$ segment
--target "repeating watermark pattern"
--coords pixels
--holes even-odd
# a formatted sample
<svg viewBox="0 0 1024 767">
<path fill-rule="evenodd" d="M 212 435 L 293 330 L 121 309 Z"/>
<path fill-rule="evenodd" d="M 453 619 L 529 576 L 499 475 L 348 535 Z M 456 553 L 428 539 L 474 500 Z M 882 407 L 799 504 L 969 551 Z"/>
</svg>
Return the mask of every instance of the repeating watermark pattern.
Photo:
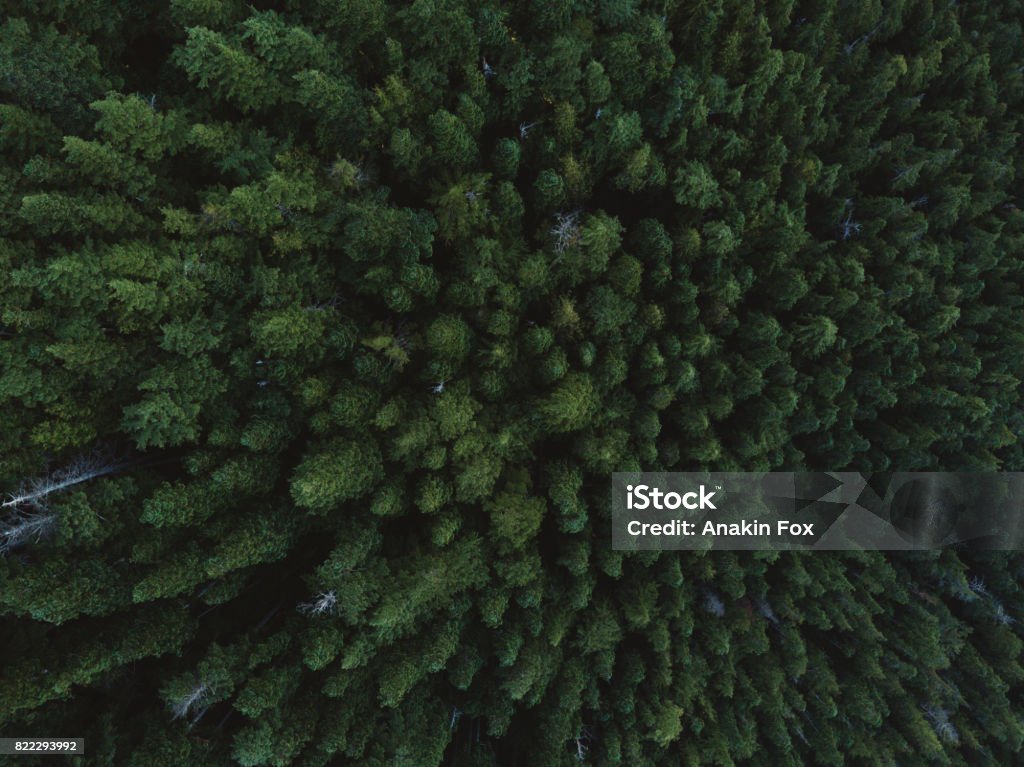
<svg viewBox="0 0 1024 767">
<path fill-rule="evenodd" d="M 670 472 L 613 473 L 612 490 L 613 549 L 620 550 L 901 550 L 951 547 L 996 550 L 1024 549 L 1024 472 L 990 473 L 960 472 L 883 472 L 868 474 L 856 472 Z"/>
</svg>

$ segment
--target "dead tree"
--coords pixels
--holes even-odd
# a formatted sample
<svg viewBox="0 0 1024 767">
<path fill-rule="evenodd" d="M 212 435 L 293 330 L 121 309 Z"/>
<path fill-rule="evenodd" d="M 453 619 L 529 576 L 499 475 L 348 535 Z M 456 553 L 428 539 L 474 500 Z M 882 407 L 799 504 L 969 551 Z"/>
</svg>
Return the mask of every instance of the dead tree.
<svg viewBox="0 0 1024 767">
<path fill-rule="evenodd" d="M 959 734 L 956 728 L 949 720 L 949 713 L 947 710 L 930 705 L 926 705 L 922 707 L 926 716 L 932 724 L 937 735 L 943 740 L 950 743 L 957 743 L 959 740 Z"/>
<path fill-rule="evenodd" d="M 17 509 L 0 519 L 0 556 L 4 556 L 14 549 L 31 542 L 38 542 L 53 533 L 56 528 L 57 518 L 56 513 L 47 509 L 33 508 L 35 509 Z"/>
<path fill-rule="evenodd" d="M 579 210 L 566 213 L 558 213 L 555 217 L 556 222 L 549 232 L 554 241 L 556 252 L 561 253 L 579 242 L 581 235 L 579 218 L 580 214 Z"/>
<path fill-rule="evenodd" d="M 58 521 L 57 514 L 49 505 L 52 496 L 72 487 L 102 476 L 109 475 L 125 468 L 128 464 L 117 460 L 107 453 L 98 452 L 81 457 L 66 466 L 47 475 L 24 482 L 19 490 L 0 503 L 0 556 L 6 555 L 13 549 L 28 543 L 41 540 L 54 532 Z"/>
<path fill-rule="evenodd" d="M 588 726 L 584 725 L 580 731 L 580 735 L 574 739 L 574 743 L 576 750 L 576 759 L 580 762 L 584 762 L 590 749 L 590 745 L 593 739 L 593 734 L 591 730 Z"/>
<path fill-rule="evenodd" d="M 861 233 L 862 225 L 859 223 L 852 220 L 852 212 L 851 210 L 840 224 L 840 228 L 843 240 L 849 240 L 853 235 Z"/>
<path fill-rule="evenodd" d="M 67 466 L 44 477 L 31 480 L 24 484 L 21 489 L 0 504 L 0 509 L 18 509 L 28 506 L 45 507 L 48 497 L 75 485 L 122 470 L 127 464 L 118 462 L 109 456 L 97 452 L 89 456 L 81 457 Z"/>
<path fill-rule="evenodd" d="M 186 694 L 171 703 L 171 709 L 174 719 L 178 719 L 186 717 L 192 708 L 206 700 L 210 691 L 209 685 L 199 680 L 194 687 Z M 200 711 L 199 715 L 205 712 L 205 709 Z"/>
<path fill-rule="evenodd" d="M 301 613 L 314 616 L 332 614 L 337 603 L 337 597 L 335 591 L 320 592 L 315 599 L 309 602 L 300 604 L 296 609 Z"/>
</svg>

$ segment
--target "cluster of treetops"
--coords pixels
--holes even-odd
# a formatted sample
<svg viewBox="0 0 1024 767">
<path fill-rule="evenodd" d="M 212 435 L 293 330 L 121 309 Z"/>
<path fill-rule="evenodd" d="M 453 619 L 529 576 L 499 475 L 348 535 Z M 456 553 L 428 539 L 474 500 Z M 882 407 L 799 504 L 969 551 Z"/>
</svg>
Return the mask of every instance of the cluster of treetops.
<svg viewBox="0 0 1024 767">
<path fill-rule="evenodd" d="M 943 549 L 913 553 L 629 552 L 611 550 L 610 472 L 640 470 L 1024 470 L 1024 221 L 1020 143 L 1024 108 L 1024 2 L 798 0 L 413 0 L 9 0 L 0 23 L 0 576 L 0 725 L 4 734 L 86 737 L 84 764 L 109 766 L 514 767 L 733 765 L 1007 765 L 1024 761 L 1024 557 Z"/>
</svg>

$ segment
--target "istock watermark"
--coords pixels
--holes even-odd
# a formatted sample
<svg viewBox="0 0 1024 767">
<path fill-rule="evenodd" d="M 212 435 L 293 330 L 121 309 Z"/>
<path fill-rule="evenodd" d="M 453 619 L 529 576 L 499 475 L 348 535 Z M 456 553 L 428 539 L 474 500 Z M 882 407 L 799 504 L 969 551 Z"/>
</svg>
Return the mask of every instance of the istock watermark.
<svg viewBox="0 0 1024 767">
<path fill-rule="evenodd" d="M 869 474 L 854 472 L 735 472 L 713 473 L 692 472 L 686 473 L 614 473 L 612 485 L 613 548 L 620 550 L 700 550 L 713 549 L 784 550 L 873 550 L 928 549 L 950 547 L 996 550 L 1024 549 L 1024 472 L 990 473 L 954 472 L 884 472 Z"/>
<path fill-rule="evenodd" d="M 711 501 L 715 491 L 707 492 L 704 485 L 700 485 L 699 491 L 692 491 L 681 494 L 673 491 L 665 493 L 658 488 L 645 485 L 627 485 L 627 508 L 641 510 L 652 508 L 660 510 L 673 510 L 682 507 L 690 510 L 699 509 L 716 508 Z"/>
</svg>

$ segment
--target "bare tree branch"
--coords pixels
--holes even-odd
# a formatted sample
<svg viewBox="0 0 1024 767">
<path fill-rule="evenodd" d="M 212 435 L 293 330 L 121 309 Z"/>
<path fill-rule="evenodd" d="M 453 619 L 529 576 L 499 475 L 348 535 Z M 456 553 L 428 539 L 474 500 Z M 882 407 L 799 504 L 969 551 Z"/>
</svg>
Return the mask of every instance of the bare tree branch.
<svg viewBox="0 0 1024 767">
<path fill-rule="evenodd" d="M 558 253 L 562 253 L 568 248 L 578 243 L 581 235 L 580 231 L 579 210 L 566 213 L 559 213 L 555 215 L 556 222 L 549 232 L 555 243 L 555 248 Z"/>
<path fill-rule="evenodd" d="M 45 509 L 22 510 L 20 509 L 0 520 L 0 556 L 6 555 L 13 549 L 28 543 L 40 541 L 55 530 L 57 519 L 56 513 Z"/>
<path fill-rule="evenodd" d="M 328 614 L 332 614 L 337 602 L 337 597 L 335 591 L 331 590 L 326 592 L 321 592 L 313 601 L 301 604 L 296 608 L 299 612 L 314 616 Z"/>
<path fill-rule="evenodd" d="M 127 463 L 114 461 L 110 456 L 99 453 L 95 453 L 89 456 L 83 456 L 62 469 L 57 470 L 45 477 L 30 480 L 18 491 L 0 504 L 0 509 L 17 508 L 27 505 L 45 505 L 45 499 L 50 495 L 98 477 L 108 475 L 126 468 Z"/>
</svg>

